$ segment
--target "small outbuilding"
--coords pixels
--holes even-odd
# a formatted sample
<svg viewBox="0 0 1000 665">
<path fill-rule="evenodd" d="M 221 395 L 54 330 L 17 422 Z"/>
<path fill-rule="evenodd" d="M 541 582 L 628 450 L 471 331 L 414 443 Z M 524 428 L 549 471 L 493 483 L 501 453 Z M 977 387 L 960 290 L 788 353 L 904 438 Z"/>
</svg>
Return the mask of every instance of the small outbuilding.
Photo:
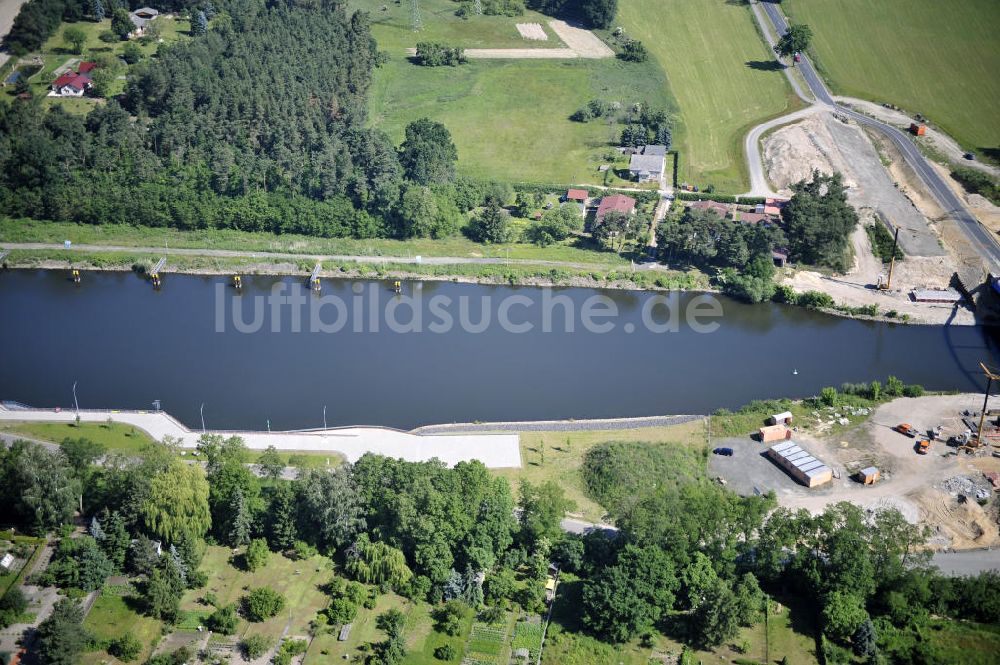
<svg viewBox="0 0 1000 665">
<path fill-rule="evenodd" d="M 773 415 L 767 419 L 767 423 L 770 425 L 783 425 L 787 426 L 792 424 L 793 419 L 793 415 L 790 411 L 787 411 Z"/>
<path fill-rule="evenodd" d="M 348 623 L 343 625 L 338 635 L 338 641 L 346 641 L 349 637 L 352 627 L 352 623 Z"/>
<path fill-rule="evenodd" d="M 791 438 L 792 432 L 782 424 L 761 427 L 759 430 L 759 437 L 762 443 L 770 443 L 787 440 Z"/>
<path fill-rule="evenodd" d="M 11 569 L 14 563 L 15 559 L 13 555 L 7 552 L 0 560 L 0 569 L 7 571 Z"/>
<path fill-rule="evenodd" d="M 589 192 L 585 189 L 569 189 L 565 196 L 565 201 L 573 201 L 581 203 L 585 203 L 589 197 Z"/>
<path fill-rule="evenodd" d="M 858 473 L 859 480 L 865 485 L 869 485 L 874 484 L 880 480 L 880 473 L 879 469 L 873 466 L 872 466 L 861 469 Z"/>
<path fill-rule="evenodd" d="M 814 487 L 831 481 L 833 477 L 832 469 L 803 449 L 793 441 L 789 440 L 770 447 L 766 453 L 768 457 L 797 481 L 807 487 Z"/>
</svg>

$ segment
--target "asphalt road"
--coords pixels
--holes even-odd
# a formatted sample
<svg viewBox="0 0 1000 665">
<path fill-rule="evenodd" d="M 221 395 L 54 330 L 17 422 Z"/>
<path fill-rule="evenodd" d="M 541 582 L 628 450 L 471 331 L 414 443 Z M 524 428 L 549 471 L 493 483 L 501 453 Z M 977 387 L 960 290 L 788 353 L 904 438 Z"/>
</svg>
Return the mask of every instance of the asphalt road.
<svg viewBox="0 0 1000 665">
<path fill-rule="evenodd" d="M 796 65 L 819 104 L 831 107 L 862 125 L 876 129 L 886 135 L 900 151 L 906 161 L 916 172 L 923 181 L 932 195 L 953 218 L 986 263 L 991 273 L 996 274 L 1000 269 L 1000 247 L 990 234 L 968 210 L 943 179 L 931 166 L 911 141 L 897 128 L 854 111 L 836 103 L 807 56 L 803 55 Z M 788 23 L 777 4 L 770 2 L 760 2 L 779 36 L 788 30 Z"/>
<path fill-rule="evenodd" d="M 981 572 L 992 570 L 1000 570 L 1000 549 L 993 550 L 978 550 L 936 553 L 932 559 L 932 563 L 938 567 L 943 574 L 957 576 L 975 575 Z"/>
</svg>

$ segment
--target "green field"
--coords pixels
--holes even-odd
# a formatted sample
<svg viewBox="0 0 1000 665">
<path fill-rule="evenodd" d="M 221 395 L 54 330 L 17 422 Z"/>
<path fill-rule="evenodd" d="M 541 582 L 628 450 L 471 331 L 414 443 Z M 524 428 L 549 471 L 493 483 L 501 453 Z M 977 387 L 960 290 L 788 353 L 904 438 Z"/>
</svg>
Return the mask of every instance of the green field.
<svg viewBox="0 0 1000 665">
<path fill-rule="evenodd" d="M 786 0 L 781 7 L 796 21 L 808 24 L 814 32 L 813 48 L 821 71 L 835 93 L 895 104 L 912 113 L 922 113 L 967 148 L 1000 158 L 1000 114 L 996 111 L 1000 103 L 1000 51 L 997 47 L 996 27 L 1000 24 L 1000 4 L 994 0 L 968 0 L 944 4 L 930 0 L 839 0 Z"/>
<path fill-rule="evenodd" d="M 680 152 L 678 180 L 703 187 L 711 183 L 720 191 L 740 193 L 749 187 L 742 141 L 751 127 L 767 119 L 795 110 L 800 103 L 793 94 L 782 72 L 771 65 L 774 58 L 757 31 L 750 9 L 743 3 L 724 0 L 620 0 L 617 21 L 631 36 L 640 39 L 666 72 L 670 88 L 680 108 L 679 122 L 674 134 L 674 145 Z"/>
<path fill-rule="evenodd" d="M 512 60 L 474 61 L 458 67 L 419 67 L 407 61 L 404 50 L 420 41 L 439 40 L 458 47 L 545 48 L 561 46 L 546 24 L 550 18 L 529 12 L 521 17 L 475 16 L 463 21 L 453 15 L 458 5 L 450 0 L 421 2 L 424 29 L 415 33 L 409 26 L 409 3 L 389 4 L 387 12 L 381 12 L 382 1 L 355 0 L 351 6 L 368 9 L 373 15 L 373 33 L 381 49 L 389 53 L 391 60 L 376 71 L 369 103 L 370 124 L 385 130 L 395 142 L 401 141 L 406 124 L 425 116 L 446 124 L 458 149 L 460 175 L 514 181 L 604 184 L 614 186 L 628 183 L 609 171 L 607 180 L 597 169 L 602 164 L 613 164 L 616 169 L 627 166 L 611 148 L 622 128 L 600 122 L 574 123 L 568 117 L 592 98 L 619 101 L 627 108 L 638 101 L 673 110 L 664 75 L 656 63 L 630 64 L 615 59 L 595 60 Z M 551 34 L 548 42 L 524 41 L 514 25 L 521 22 L 538 22 Z"/>
<path fill-rule="evenodd" d="M 153 440 L 144 430 L 119 423 L 79 423 L 65 423 L 25 422 L 5 424 L 1 429 L 32 438 L 59 443 L 68 438 L 72 439 L 85 438 L 104 446 L 109 450 L 136 453 Z"/>
<path fill-rule="evenodd" d="M 101 640 L 117 639 L 128 632 L 138 639 L 143 646 L 140 663 L 151 654 L 152 647 L 161 637 L 161 621 L 141 615 L 130 604 L 130 600 L 116 594 L 105 591 L 97 599 L 84 621 L 84 628 L 92 635 Z M 81 662 L 85 665 L 101 663 L 118 663 L 122 662 L 102 650 L 85 653 L 81 658 Z"/>
</svg>

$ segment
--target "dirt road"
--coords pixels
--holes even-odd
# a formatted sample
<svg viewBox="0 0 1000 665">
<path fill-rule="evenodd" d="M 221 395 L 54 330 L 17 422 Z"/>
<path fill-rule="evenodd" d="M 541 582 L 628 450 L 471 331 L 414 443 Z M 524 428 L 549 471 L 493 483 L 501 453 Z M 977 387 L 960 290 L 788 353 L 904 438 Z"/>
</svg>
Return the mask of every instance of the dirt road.
<svg viewBox="0 0 1000 665">
<path fill-rule="evenodd" d="M 21 6 L 25 4 L 28 0 L 3 0 L 0 4 L 0 38 L 5 37 L 9 32 L 13 24 L 15 18 L 20 10 Z M 4 65 L 11 56 L 6 50 L 0 51 L 0 68 Z"/>
</svg>

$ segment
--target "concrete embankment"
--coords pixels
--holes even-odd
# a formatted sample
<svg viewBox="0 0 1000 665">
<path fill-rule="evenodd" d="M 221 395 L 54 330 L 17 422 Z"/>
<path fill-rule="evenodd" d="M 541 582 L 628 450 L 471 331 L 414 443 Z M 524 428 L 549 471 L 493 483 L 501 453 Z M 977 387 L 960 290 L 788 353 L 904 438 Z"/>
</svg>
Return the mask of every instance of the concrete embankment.
<svg viewBox="0 0 1000 665">
<path fill-rule="evenodd" d="M 521 466 L 519 436 L 515 433 L 420 434 L 379 427 L 346 427 L 318 431 L 292 432 L 226 431 L 209 430 L 208 433 L 226 437 L 234 435 L 241 437 L 250 450 L 263 450 L 270 446 L 286 451 L 335 452 L 342 454 L 352 463 L 368 452 L 413 461 L 426 461 L 436 457 L 450 466 L 462 461 L 480 460 L 489 468 L 516 468 Z M 105 422 L 109 419 L 144 430 L 155 439 L 162 440 L 168 436 L 177 439 L 183 448 L 195 448 L 202 433 L 188 428 L 165 412 L 80 410 L 79 415 L 81 422 Z M 75 411 L 48 409 L 10 409 L 0 406 L 0 422 L 74 422 L 77 416 Z"/>
</svg>

